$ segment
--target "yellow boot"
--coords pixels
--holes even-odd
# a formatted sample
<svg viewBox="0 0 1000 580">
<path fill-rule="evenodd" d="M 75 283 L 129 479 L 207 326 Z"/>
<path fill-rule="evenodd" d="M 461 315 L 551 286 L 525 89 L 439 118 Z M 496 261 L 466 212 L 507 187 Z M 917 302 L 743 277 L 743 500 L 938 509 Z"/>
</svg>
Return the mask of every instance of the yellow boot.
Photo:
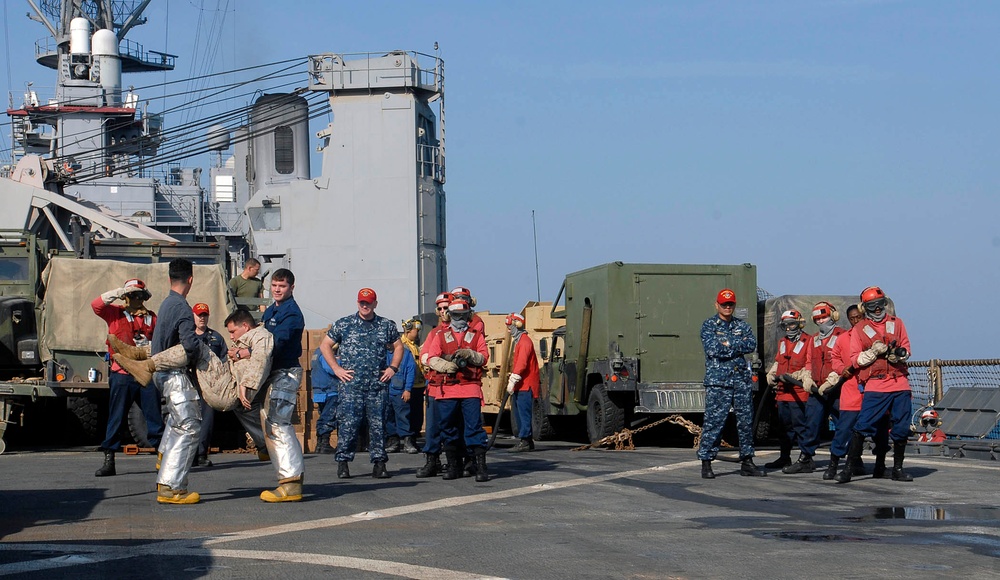
<svg viewBox="0 0 1000 580">
<path fill-rule="evenodd" d="M 162 453 L 158 452 L 157 453 L 157 457 L 155 467 L 157 471 L 159 471 L 161 467 L 162 457 Z"/>
<path fill-rule="evenodd" d="M 148 386 L 152 379 L 152 373 L 156 370 L 154 362 L 150 359 L 138 361 L 124 356 L 118 352 L 113 355 L 114 360 L 124 369 L 131 374 L 140 385 L 144 387 Z"/>
<path fill-rule="evenodd" d="M 157 502 L 167 504 L 194 504 L 200 502 L 200 497 L 198 493 L 185 490 L 175 490 L 164 484 L 157 484 Z"/>
<path fill-rule="evenodd" d="M 279 486 L 274 490 L 265 490 L 259 495 L 262 501 L 270 503 L 297 501 L 302 501 L 302 476 L 298 477 L 279 480 Z"/>
<path fill-rule="evenodd" d="M 144 360 L 149 358 L 148 352 L 144 348 L 127 344 L 122 341 L 114 334 L 108 334 L 108 342 L 114 351 L 134 360 Z"/>
</svg>

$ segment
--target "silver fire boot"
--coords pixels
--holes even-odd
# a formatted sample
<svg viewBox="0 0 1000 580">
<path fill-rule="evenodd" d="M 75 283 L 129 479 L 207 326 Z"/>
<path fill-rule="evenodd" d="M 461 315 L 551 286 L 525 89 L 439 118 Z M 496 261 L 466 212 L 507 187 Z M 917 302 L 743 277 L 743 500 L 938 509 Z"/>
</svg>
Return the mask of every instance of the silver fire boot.
<svg viewBox="0 0 1000 580">
<path fill-rule="evenodd" d="M 201 410 L 201 399 L 197 390 L 183 370 L 157 371 L 153 377 L 154 383 L 162 391 L 169 416 L 159 449 L 162 454 L 161 465 L 156 482 L 176 490 L 187 490 L 188 473 L 198 449 L 202 417 Z"/>
</svg>

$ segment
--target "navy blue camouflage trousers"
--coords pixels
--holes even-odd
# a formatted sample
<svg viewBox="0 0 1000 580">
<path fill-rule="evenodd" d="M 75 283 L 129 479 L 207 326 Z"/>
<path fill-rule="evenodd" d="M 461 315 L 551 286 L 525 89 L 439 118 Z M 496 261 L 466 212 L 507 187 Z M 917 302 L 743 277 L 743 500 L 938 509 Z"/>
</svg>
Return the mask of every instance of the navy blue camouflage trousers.
<svg viewBox="0 0 1000 580">
<path fill-rule="evenodd" d="M 735 410 L 740 448 L 740 459 L 754 457 L 754 449 L 752 433 L 752 419 L 753 415 L 752 388 L 750 382 L 735 387 L 705 386 L 705 411 L 700 442 L 697 457 L 701 460 L 714 460 L 718 452 L 723 428 L 728 417 L 730 407 Z"/>
<path fill-rule="evenodd" d="M 336 414 L 338 423 L 338 439 L 335 457 L 336 461 L 353 461 L 358 441 L 359 431 L 363 419 L 367 418 L 369 439 L 368 448 L 371 462 L 386 461 L 388 457 L 385 451 L 385 409 L 388 399 L 387 385 L 379 382 L 374 385 L 359 386 L 353 385 L 343 385 L 338 393 L 339 397 Z"/>
</svg>

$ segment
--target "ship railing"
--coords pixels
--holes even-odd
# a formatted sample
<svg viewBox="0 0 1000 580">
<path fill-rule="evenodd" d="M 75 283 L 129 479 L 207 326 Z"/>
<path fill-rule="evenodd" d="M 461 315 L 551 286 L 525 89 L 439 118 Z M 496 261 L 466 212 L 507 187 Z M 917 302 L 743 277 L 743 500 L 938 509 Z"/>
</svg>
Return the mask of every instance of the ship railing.
<svg viewBox="0 0 1000 580">
<path fill-rule="evenodd" d="M 329 90 L 329 88 L 378 88 L 378 79 L 402 79 L 403 86 L 413 86 L 433 92 L 442 92 L 444 83 L 442 61 L 436 56 L 414 51 L 392 51 L 388 52 L 371 52 L 309 55 L 311 76 L 310 87 L 317 90 Z M 406 55 L 410 57 L 414 66 L 405 70 L 397 67 L 378 64 L 384 58 L 393 55 Z M 425 63 L 429 58 L 434 64 L 428 68 Z M 362 62 L 367 64 L 361 68 L 354 68 Z"/>
<path fill-rule="evenodd" d="M 444 157 L 439 147 L 435 145 L 428 145 L 420 144 L 417 148 L 417 160 L 419 176 L 422 177 L 431 178 L 440 183 L 445 183 L 445 170 Z"/>
<path fill-rule="evenodd" d="M 1000 359 L 976 359 L 954 360 L 931 359 L 926 361 L 907 361 L 909 372 L 908 380 L 911 388 L 914 407 L 931 405 L 940 400 L 949 388 L 958 387 L 987 387 L 1000 389 Z"/>
</svg>

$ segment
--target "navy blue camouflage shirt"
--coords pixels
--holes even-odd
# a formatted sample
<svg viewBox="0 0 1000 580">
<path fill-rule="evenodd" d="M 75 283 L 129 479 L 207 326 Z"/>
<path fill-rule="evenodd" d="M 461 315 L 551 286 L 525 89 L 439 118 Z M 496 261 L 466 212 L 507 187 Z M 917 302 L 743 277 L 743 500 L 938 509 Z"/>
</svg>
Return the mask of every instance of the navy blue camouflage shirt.
<svg viewBox="0 0 1000 580">
<path fill-rule="evenodd" d="M 338 362 L 344 369 L 354 371 L 352 382 L 342 385 L 346 388 L 353 387 L 385 386 L 378 381 L 380 376 L 387 367 L 386 358 L 387 349 L 401 338 L 394 322 L 377 315 L 370 321 L 364 320 L 356 313 L 337 320 L 331 327 L 327 334 L 339 347 L 337 354 Z"/>
<path fill-rule="evenodd" d="M 751 382 L 751 372 L 744 355 L 754 352 L 757 346 L 757 342 L 749 323 L 735 317 L 727 322 L 717 315 L 704 322 L 701 331 L 701 338 L 706 357 L 706 370 L 704 386 L 724 386 L 733 387 Z"/>
</svg>

